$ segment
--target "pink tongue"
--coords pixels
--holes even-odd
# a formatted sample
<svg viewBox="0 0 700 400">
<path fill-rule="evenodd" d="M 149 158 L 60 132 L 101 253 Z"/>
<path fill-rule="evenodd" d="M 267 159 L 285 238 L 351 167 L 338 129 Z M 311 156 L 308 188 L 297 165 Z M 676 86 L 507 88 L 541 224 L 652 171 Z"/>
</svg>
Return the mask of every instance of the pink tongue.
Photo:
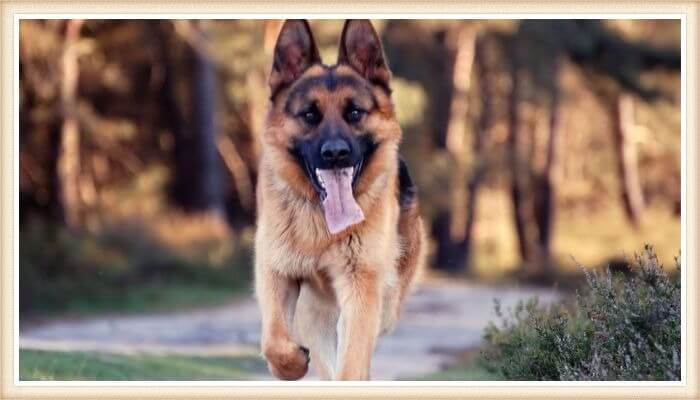
<svg viewBox="0 0 700 400">
<path fill-rule="evenodd" d="M 351 167 L 340 169 L 331 169 L 317 170 L 322 185 L 326 192 L 326 196 L 323 201 L 323 205 L 326 222 L 330 233 L 335 234 L 342 231 L 352 225 L 364 221 L 364 216 L 363 212 L 353 197 L 352 186 L 353 168 Z"/>
</svg>

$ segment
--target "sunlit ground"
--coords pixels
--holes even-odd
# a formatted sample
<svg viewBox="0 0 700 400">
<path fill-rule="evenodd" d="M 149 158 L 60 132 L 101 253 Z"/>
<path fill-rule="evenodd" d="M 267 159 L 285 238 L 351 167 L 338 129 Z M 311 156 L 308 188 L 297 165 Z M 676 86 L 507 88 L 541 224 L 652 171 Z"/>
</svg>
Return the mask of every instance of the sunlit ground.
<svg viewBox="0 0 700 400">
<path fill-rule="evenodd" d="M 553 247 L 561 272 L 576 272 L 578 268 L 576 262 L 589 267 L 601 266 L 614 259 L 633 258 L 635 252 L 639 252 L 647 243 L 653 245 L 666 268 L 674 268 L 674 258 L 680 254 L 681 227 L 679 217 L 672 215 L 670 210 L 653 207 L 647 209 L 642 226 L 637 230 L 627 222 L 621 205 L 617 204 L 588 214 L 584 214 L 561 210 L 556 217 Z M 477 222 L 475 228 L 476 236 L 473 275 L 489 280 L 502 278 L 518 268 L 519 260 L 517 245 L 512 216 L 512 206 L 508 194 L 502 191 L 484 190 L 479 200 Z"/>
</svg>

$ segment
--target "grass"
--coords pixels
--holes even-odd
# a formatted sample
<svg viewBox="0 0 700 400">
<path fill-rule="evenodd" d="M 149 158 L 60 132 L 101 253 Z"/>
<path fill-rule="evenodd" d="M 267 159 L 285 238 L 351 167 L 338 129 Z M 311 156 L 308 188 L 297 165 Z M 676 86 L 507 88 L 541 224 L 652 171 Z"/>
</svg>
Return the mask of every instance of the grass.
<svg viewBox="0 0 700 400">
<path fill-rule="evenodd" d="M 251 269 L 251 250 L 241 244 L 235 245 L 229 236 L 196 241 L 187 251 L 184 245 L 165 241 L 134 226 L 122 226 L 96 233 L 68 230 L 62 227 L 39 223 L 30 223 L 20 227 L 20 309 L 22 317 L 42 317 L 66 314 L 92 315 L 102 313 L 130 313 L 177 310 L 195 307 L 218 305 L 242 293 L 250 293 Z M 198 231 L 214 231 L 205 229 L 203 222 Z M 185 233 L 187 229 L 172 228 Z"/>
<path fill-rule="evenodd" d="M 71 381 L 75 380 L 96 381 L 178 380 L 252 380 L 256 375 L 265 373 L 266 367 L 263 359 L 254 357 L 197 357 L 166 355 L 120 355 L 90 352 L 55 352 L 31 350 L 20 350 L 20 381 Z"/>
<path fill-rule="evenodd" d="M 93 299 L 83 296 L 67 299 L 60 309 L 49 309 L 42 316 L 70 315 L 91 316 L 116 313 L 123 314 L 135 314 L 147 312 L 166 312 L 221 305 L 240 295 L 242 291 L 237 288 L 229 288 L 196 284 L 189 284 L 182 282 L 152 282 L 138 285 L 120 294 L 110 295 L 104 295 Z"/>
<path fill-rule="evenodd" d="M 503 380 L 503 377 L 495 373 L 488 370 L 484 367 L 476 364 L 471 365 L 460 365 L 449 367 L 443 370 L 416 379 L 414 380 L 427 381 L 490 381 Z"/>
</svg>

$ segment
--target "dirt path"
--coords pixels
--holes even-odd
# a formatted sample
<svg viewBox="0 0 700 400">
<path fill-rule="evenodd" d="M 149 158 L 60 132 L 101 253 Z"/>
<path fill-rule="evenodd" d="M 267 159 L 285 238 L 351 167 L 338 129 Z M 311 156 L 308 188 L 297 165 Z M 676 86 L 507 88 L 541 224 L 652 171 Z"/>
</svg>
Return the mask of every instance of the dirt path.
<svg viewBox="0 0 700 400">
<path fill-rule="evenodd" d="M 109 317 L 84 320 L 56 321 L 20 330 L 20 348 L 69 351 L 103 351 L 125 354 L 146 352 L 210 356 L 235 355 L 257 355 L 260 326 L 258 310 L 253 299 L 246 299 L 213 309 L 170 314 Z M 382 380 L 416 377 L 440 370 L 442 366 L 453 361 L 459 351 L 480 344 L 484 326 L 493 318 L 493 299 L 497 297 L 505 308 L 514 306 L 518 300 L 537 295 L 544 304 L 556 300 L 558 296 L 555 291 L 529 288 L 504 288 L 457 282 L 430 280 L 411 296 L 399 324 L 392 334 L 380 338 L 372 364 L 372 378 Z M 315 379 L 312 372 L 306 379 Z M 268 375 L 259 379 L 271 379 Z"/>
</svg>

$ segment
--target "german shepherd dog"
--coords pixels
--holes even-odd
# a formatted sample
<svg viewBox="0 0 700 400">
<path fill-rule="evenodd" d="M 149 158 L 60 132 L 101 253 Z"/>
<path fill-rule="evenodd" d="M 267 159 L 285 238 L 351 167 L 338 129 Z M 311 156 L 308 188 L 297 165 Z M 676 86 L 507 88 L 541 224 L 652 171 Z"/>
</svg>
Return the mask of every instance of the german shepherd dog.
<svg viewBox="0 0 700 400">
<path fill-rule="evenodd" d="M 263 139 L 257 191 L 258 210 L 255 246 L 255 289 L 262 316 L 262 351 L 271 372 L 279 379 L 292 380 L 303 378 L 311 360 L 321 379 L 367 380 L 377 335 L 393 329 L 408 291 L 423 263 L 425 242 L 423 224 L 418 213 L 416 190 L 398 150 L 402 135 L 391 100 L 390 73 L 378 36 L 368 20 L 347 20 L 342 31 L 337 64 L 329 66 L 322 64 L 308 23 L 303 20 L 286 20 L 277 39 L 269 82 L 271 98 Z"/>
</svg>

